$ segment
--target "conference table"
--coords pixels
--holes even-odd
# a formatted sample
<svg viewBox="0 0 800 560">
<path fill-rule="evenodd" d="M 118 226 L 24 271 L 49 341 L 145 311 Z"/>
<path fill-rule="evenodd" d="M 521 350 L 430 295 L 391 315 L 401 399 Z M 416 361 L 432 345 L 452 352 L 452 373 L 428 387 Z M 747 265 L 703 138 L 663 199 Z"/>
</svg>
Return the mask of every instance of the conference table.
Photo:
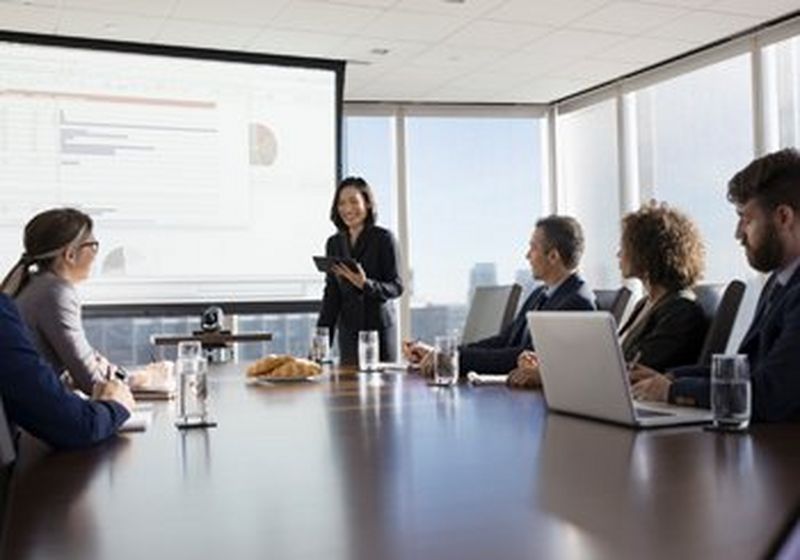
<svg viewBox="0 0 800 560">
<path fill-rule="evenodd" d="M 45 558 L 94 559 L 300 559 L 755 558 L 764 556 L 800 502 L 800 424 L 757 425 L 744 434 L 718 434 L 694 427 L 641 431 L 548 412 L 541 393 L 494 386 L 431 387 L 416 375 L 399 373 L 359 374 L 335 370 L 312 382 L 272 384 L 246 382 L 243 364 L 230 364 L 211 369 L 209 388 L 216 429 L 176 430 L 174 402 L 156 403 L 154 421 L 146 432 L 124 434 L 91 450 L 53 453 L 31 438 L 24 438 L 14 479 L 1 558 Z"/>
</svg>

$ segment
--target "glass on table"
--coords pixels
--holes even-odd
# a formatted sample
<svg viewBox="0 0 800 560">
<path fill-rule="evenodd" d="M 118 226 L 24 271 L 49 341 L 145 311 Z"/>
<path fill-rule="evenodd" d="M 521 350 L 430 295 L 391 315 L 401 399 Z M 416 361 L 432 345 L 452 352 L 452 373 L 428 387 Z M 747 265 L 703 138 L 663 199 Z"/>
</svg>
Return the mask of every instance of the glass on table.
<svg viewBox="0 0 800 560">
<path fill-rule="evenodd" d="M 433 384 L 441 386 L 450 386 L 454 385 L 458 382 L 459 374 L 459 362 L 458 337 L 452 335 L 435 337 L 433 371 Z"/>
<path fill-rule="evenodd" d="M 359 370 L 365 372 L 373 372 L 378 370 L 380 353 L 378 332 L 373 329 L 368 331 L 359 331 L 358 344 L 358 360 Z"/>
<path fill-rule="evenodd" d="M 331 362 L 330 353 L 330 331 L 328 327 L 316 327 L 312 337 L 310 355 L 312 360 L 321 364 Z"/>
<path fill-rule="evenodd" d="M 177 346 L 177 360 L 187 359 L 189 360 L 203 358 L 203 349 L 200 341 L 196 340 L 186 340 L 184 341 L 180 341 Z"/>
<path fill-rule="evenodd" d="M 751 413 L 751 389 L 748 359 L 746 355 L 740 354 L 733 355 L 715 354 L 712 356 L 711 377 L 711 402 L 713 422 L 714 427 L 719 429 L 737 431 L 745 430 L 749 425 Z"/>
<path fill-rule="evenodd" d="M 208 407 L 208 364 L 204 357 L 188 358 L 184 357 L 177 360 L 175 366 L 178 383 L 178 417 L 175 425 L 182 428 L 208 426 L 212 426 L 216 424 L 209 420 Z"/>
</svg>

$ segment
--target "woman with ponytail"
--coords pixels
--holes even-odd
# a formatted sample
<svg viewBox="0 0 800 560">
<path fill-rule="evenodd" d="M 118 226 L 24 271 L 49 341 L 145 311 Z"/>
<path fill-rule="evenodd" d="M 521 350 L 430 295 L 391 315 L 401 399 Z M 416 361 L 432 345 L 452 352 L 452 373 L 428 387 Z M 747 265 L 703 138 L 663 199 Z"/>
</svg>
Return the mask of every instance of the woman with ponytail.
<svg viewBox="0 0 800 560">
<path fill-rule="evenodd" d="M 116 377 L 123 378 L 127 374 L 91 347 L 85 335 L 81 317 L 81 306 L 75 285 L 88 277 L 100 244 L 94 237 L 92 220 L 87 214 L 72 208 L 58 208 L 41 212 L 26 225 L 23 238 L 24 251 L 18 262 L 7 275 L 0 286 L 1 291 L 15 299 L 20 312 L 31 333 L 34 343 L 42 355 L 59 372 L 68 372 L 74 386 L 91 395 L 95 384 Z M 145 384 L 150 374 L 146 370 L 132 374 L 131 385 Z"/>
</svg>

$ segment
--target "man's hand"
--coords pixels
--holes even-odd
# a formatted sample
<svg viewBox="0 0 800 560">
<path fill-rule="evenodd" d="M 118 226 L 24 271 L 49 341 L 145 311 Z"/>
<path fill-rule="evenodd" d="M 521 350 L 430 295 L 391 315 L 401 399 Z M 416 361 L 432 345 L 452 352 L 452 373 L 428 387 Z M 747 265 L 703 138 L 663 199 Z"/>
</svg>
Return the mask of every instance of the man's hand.
<svg viewBox="0 0 800 560">
<path fill-rule="evenodd" d="M 631 384 L 635 384 L 643 380 L 662 375 L 661 373 L 653 369 L 634 362 L 629 368 L 629 376 Z"/>
<path fill-rule="evenodd" d="M 429 351 L 422 359 L 419 363 L 419 370 L 421 375 L 425 377 L 434 377 L 434 369 L 435 363 L 434 358 L 435 354 L 433 351 Z"/>
<path fill-rule="evenodd" d="M 509 374 L 506 382 L 509 387 L 520 388 L 527 388 L 531 389 L 541 387 L 541 379 L 540 372 L 538 367 L 532 368 L 527 368 L 519 367 L 512 370 Z"/>
<path fill-rule="evenodd" d="M 432 354 L 433 347 L 424 343 L 416 341 L 403 341 L 402 348 L 403 355 L 410 364 L 420 364 L 427 356 Z"/>
<path fill-rule="evenodd" d="M 117 379 L 113 379 L 107 381 L 96 383 L 93 388 L 93 400 L 115 401 L 127 409 L 129 413 L 132 412 L 135 405 L 135 401 L 128 387 L 124 383 Z"/>
<path fill-rule="evenodd" d="M 533 351 L 527 350 L 523 350 L 519 355 L 517 359 L 517 367 L 527 369 L 539 369 L 539 361 L 537 355 Z"/>
<path fill-rule="evenodd" d="M 669 395 L 669 390 L 672 383 L 671 379 L 665 375 L 661 374 L 657 374 L 642 379 L 634 384 L 631 389 L 634 398 L 638 400 L 662 402 L 667 402 Z"/>
</svg>

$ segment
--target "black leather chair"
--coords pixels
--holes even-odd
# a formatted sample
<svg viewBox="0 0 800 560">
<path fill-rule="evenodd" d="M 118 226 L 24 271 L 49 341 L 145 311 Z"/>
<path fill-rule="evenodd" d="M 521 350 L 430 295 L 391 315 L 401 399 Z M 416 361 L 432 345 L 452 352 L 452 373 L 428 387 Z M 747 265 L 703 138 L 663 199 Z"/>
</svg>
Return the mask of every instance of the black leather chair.
<svg viewBox="0 0 800 560">
<path fill-rule="evenodd" d="M 597 309 L 603 311 L 608 311 L 614 318 L 618 326 L 621 321 L 632 295 L 631 290 L 624 286 L 615 291 L 610 289 L 604 290 L 594 290 Z"/>
<path fill-rule="evenodd" d="M 467 344 L 488 337 L 496 335 L 513 320 L 522 289 L 518 284 L 498 286 L 476 286 L 463 328 L 461 340 L 462 344 Z"/>
<path fill-rule="evenodd" d="M 694 288 L 698 303 L 701 305 L 709 322 L 709 326 L 698 361 L 700 365 L 710 365 L 712 355 L 716 353 L 724 353 L 745 291 L 745 284 L 739 280 L 734 280 L 726 285 L 722 283 L 712 284 L 700 284 Z"/>
<path fill-rule="evenodd" d="M 9 491 L 11 476 L 16 455 L 11 434 L 6 417 L 2 400 L 0 397 L 0 545 L 4 537 L 5 514 L 8 505 Z"/>
</svg>

